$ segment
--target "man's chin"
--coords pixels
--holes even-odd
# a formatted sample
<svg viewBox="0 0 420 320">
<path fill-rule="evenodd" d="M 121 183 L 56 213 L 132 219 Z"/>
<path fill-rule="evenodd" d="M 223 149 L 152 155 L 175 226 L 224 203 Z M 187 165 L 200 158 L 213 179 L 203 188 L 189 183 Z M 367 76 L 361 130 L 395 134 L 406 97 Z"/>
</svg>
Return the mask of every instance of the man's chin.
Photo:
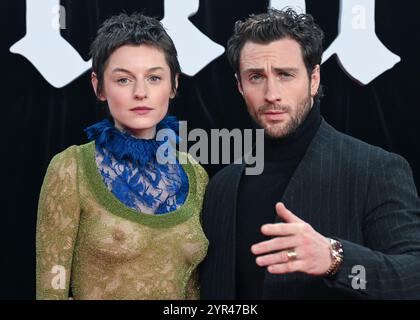
<svg viewBox="0 0 420 320">
<path fill-rule="evenodd" d="M 283 128 L 265 128 L 264 131 L 265 135 L 270 138 L 283 138 L 290 134 L 289 133 L 289 132 Z"/>
<path fill-rule="evenodd" d="M 289 129 L 288 123 L 284 121 L 279 122 L 281 123 L 274 124 L 270 124 L 264 123 L 262 127 L 264 128 L 265 135 L 271 138 L 281 138 L 285 137 L 290 134 Z"/>
</svg>

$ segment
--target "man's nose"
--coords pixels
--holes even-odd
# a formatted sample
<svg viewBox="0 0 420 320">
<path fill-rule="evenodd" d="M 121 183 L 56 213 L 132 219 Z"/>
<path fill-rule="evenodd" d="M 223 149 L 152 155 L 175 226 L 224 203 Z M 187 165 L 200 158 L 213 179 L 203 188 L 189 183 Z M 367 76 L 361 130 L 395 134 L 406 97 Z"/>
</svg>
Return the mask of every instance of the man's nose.
<svg viewBox="0 0 420 320">
<path fill-rule="evenodd" d="M 266 86 L 265 99 L 268 102 L 272 104 L 273 103 L 279 102 L 281 99 L 280 88 L 280 84 L 276 82 L 276 80 L 272 78 L 267 78 Z"/>
</svg>

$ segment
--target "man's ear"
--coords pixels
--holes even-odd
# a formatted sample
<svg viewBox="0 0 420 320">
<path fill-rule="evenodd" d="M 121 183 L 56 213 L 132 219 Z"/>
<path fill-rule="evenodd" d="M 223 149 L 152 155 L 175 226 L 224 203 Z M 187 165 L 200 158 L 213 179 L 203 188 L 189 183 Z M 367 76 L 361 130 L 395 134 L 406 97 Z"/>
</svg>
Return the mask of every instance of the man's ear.
<svg viewBox="0 0 420 320">
<path fill-rule="evenodd" d="M 101 92 L 99 95 L 97 91 L 98 85 L 98 80 L 97 76 L 95 72 L 92 72 L 91 75 L 91 81 L 95 94 L 99 100 L 103 101 L 107 100 L 106 99 Z"/>
<path fill-rule="evenodd" d="M 175 76 L 175 89 L 173 90 L 171 90 L 170 98 L 172 99 L 176 96 L 178 85 L 179 74 L 178 72 Z"/>
<path fill-rule="evenodd" d="M 320 84 L 320 66 L 318 65 L 316 65 L 312 72 L 311 77 L 311 86 L 310 90 L 311 92 L 311 96 L 313 97 L 317 94 Z"/>
<path fill-rule="evenodd" d="M 237 81 L 237 84 L 238 90 L 241 94 L 242 96 L 243 94 L 243 90 L 242 85 L 237 73 L 235 73 L 235 77 Z"/>
</svg>

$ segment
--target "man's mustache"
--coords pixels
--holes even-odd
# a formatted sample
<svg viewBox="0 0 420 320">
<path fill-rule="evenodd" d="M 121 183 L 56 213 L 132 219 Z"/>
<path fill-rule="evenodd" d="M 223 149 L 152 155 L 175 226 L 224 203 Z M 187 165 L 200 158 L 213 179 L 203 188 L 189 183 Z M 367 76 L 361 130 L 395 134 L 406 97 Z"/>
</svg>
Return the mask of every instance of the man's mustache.
<svg viewBox="0 0 420 320">
<path fill-rule="evenodd" d="M 268 105 L 264 105 L 258 108 L 258 113 L 260 114 L 265 113 L 269 111 L 273 111 L 286 112 L 286 113 L 290 111 L 290 106 L 288 105 L 284 105 L 266 104 Z"/>
</svg>

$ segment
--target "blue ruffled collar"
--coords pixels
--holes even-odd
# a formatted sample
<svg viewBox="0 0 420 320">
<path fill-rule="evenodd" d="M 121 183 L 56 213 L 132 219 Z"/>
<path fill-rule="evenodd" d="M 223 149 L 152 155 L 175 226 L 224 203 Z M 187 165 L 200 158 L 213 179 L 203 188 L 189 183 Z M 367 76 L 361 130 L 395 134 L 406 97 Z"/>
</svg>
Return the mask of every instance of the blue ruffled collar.
<svg viewBox="0 0 420 320">
<path fill-rule="evenodd" d="M 166 141 L 158 141 L 155 139 L 144 139 L 138 138 L 127 132 L 117 129 L 111 121 L 107 119 L 101 121 L 84 129 L 90 141 L 95 140 L 95 144 L 107 150 L 118 160 L 122 160 L 127 159 L 142 167 L 149 163 L 152 160 L 156 159 L 156 155 L 157 149 Z M 179 127 L 179 123 L 175 116 L 168 116 L 168 115 L 157 124 L 156 131 L 163 129 L 169 129 L 173 130 L 176 136 L 176 143 L 180 142 L 179 141 L 178 131 Z"/>
</svg>

